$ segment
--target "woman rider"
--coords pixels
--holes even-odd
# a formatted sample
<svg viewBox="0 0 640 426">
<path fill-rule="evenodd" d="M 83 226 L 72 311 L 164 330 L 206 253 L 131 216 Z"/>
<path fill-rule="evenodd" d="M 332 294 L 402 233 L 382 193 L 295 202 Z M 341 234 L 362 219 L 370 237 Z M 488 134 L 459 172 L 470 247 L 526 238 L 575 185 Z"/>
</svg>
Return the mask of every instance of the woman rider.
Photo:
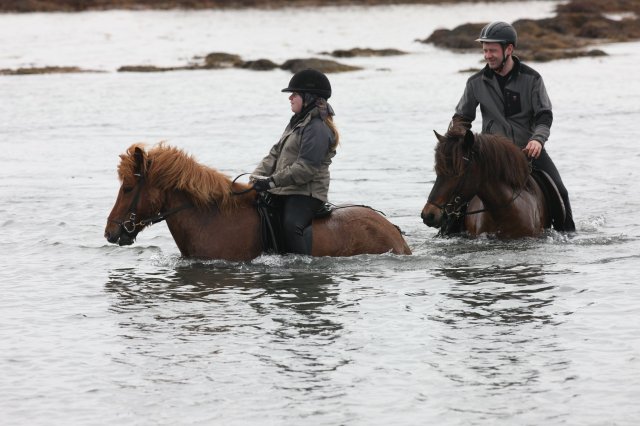
<svg viewBox="0 0 640 426">
<path fill-rule="evenodd" d="M 312 69 L 306 69 L 295 74 L 282 92 L 291 92 L 289 98 L 293 114 L 280 139 L 252 173 L 255 191 L 260 192 L 267 191 L 278 198 L 282 207 L 282 221 L 286 252 L 310 255 L 312 238 L 310 224 L 315 214 L 327 201 L 330 179 L 329 166 L 336 152 L 339 135 L 332 118 L 334 113 L 327 100 L 332 94 L 330 82 L 324 73 Z"/>
</svg>

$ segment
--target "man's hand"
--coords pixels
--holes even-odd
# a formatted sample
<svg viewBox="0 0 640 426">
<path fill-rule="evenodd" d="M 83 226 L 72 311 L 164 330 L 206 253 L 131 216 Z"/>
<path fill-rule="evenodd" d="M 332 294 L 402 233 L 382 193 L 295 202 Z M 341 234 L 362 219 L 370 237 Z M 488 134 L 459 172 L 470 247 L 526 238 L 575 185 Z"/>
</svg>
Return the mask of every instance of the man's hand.
<svg viewBox="0 0 640 426">
<path fill-rule="evenodd" d="M 537 140 L 533 139 L 528 142 L 528 143 L 525 148 L 521 149 L 528 157 L 532 157 L 536 159 L 540 156 L 542 149 L 542 144 Z"/>
<path fill-rule="evenodd" d="M 259 193 L 264 192 L 270 189 L 275 188 L 275 184 L 272 178 L 263 178 L 261 179 L 255 179 L 253 185 L 253 189 L 257 192 Z"/>
</svg>

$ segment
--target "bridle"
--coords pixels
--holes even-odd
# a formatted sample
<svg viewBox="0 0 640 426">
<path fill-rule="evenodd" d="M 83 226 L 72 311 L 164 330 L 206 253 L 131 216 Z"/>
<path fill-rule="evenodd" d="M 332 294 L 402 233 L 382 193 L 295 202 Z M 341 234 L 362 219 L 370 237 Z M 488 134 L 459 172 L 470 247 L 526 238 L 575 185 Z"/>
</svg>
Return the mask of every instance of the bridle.
<svg viewBox="0 0 640 426">
<path fill-rule="evenodd" d="M 470 157 L 462 157 L 466 164 L 462 177 L 458 182 L 448 202 L 443 205 L 436 203 L 429 196 L 427 203 L 435 206 L 440 209 L 443 218 L 440 229 L 440 234 L 446 234 L 462 218 L 466 216 L 477 214 L 488 211 L 488 209 L 484 208 L 471 211 L 466 210 L 473 196 L 467 200 L 459 194 L 466 181 L 471 164 L 475 154 L 471 150 Z M 505 204 L 497 207 L 500 208 L 505 208 L 511 205 L 521 194 L 525 186 L 525 181 L 518 191 L 513 193 L 511 200 Z M 531 172 L 531 162 L 529 162 L 529 168 Z"/>
<path fill-rule="evenodd" d="M 137 222 L 137 216 L 136 212 L 142 188 L 145 182 L 145 178 L 139 173 L 135 173 L 134 176 L 139 177 L 134 188 L 135 192 L 132 201 L 128 210 L 128 217 L 125 221 L 120 221 L 108 218 L 108 221 L 118 224 L 130 237 L 138 227 L 142 228 L 163 221 L 169 216 L 179 211 L 192 207 L 192 204 L 187 203 L 166 211 L 157 213 L 148 218 L 139 220 Z"/>
<path fill-rule="evenodd" d="M 473 153 L 472 151 L 470 157 L 463 157 L 463 159 L 467 164 L 464 170 L 462 178 L 458 182 L 448 202 L 442 205 L 433 201 L 431 197 L 428 198 L 427 203 L 435 206 L 440 209 L 444 217 L 453 217 L 457 219 L 469 214 L 479 213 L 485 210 L 480 210 L 472 212 L 467 212 L 466 208 L 471 200 L 466 200 L 460 195 L 458 195 L 463 187 L 467 179 L 471 161 L 473 157 Z"/>
</svg>

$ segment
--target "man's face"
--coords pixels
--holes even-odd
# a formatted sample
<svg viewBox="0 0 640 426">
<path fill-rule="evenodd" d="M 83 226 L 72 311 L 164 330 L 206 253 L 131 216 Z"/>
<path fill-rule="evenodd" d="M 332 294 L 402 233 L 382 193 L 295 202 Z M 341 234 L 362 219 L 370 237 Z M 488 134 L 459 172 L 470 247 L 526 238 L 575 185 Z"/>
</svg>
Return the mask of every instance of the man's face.
<svg viewBox="0 0 640 426">
<path fill-rule="evenodd" d="M 484 58 L 489 67 L 494 70 L 499 69 L 502 63 L 503 59 L 503 54 L 502 45 L 499 43 L 483 42 L 483 48 Z M 513 47 L 510 43 L 506 48 L 504 53 L 508 56 L 513 52 Z"/>
</svg>

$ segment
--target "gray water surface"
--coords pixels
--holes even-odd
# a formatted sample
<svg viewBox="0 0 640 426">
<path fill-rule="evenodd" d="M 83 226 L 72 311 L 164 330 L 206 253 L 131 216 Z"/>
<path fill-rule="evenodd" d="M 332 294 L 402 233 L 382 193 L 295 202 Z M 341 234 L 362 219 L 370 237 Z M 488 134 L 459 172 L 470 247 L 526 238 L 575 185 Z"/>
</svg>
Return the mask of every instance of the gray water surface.
<svg viewBox="0 0 640 426">
<path fill-rule="evenodd" d="M 635 139 L 640 118 L 640 83 L 627 75 L 640 61 L 640 43 L 602 45 L 609 57 L 531 64 L 543 75 L 554 106 L 552 136 L 547 147 L 570 191 L 578 230 L 572 237 L 549 231 L 543 238 L 506 242 L 490 239 L 440 238 L 418 218 L 433 180 L 433 129 L 444 132 L 468 76 L 458 70 L 480 66 L 481 53 L 455 54 L 414 42 L 441 26 L 493 20 L 491 7 L 466 5 L 183 12 L 95 12 L 76 14 L 0 15 L 0 68 L 72 64 L 106 73 L 0 77 L 0 169 L 1 343 L 0 417 L 5 425 L 172 425 L 179 424 L 448 425 L 511 424 L 634 425 L 640 417 L 640 293 L 639 146 Z M 165 140 L 232 176 L 252 170 L 279 136 L 290 115 L 286 95 L 279 93 L 292 75 L 283 71 L 218 70 L 146 74 L 115 73 L 117 66 L 135 64 L 174 65 L 213 51 L 230 51 L 250 60 L 265 57 L 277 61 L 355 46 L 407 50 L 405 57 L 341 59 L 365 70 L 330 76 L 342 142 L 332 168 L 331 202 L 367 204 L 381 210 L 406 233 L 414 256 L 362 256 L 340 259 L 266 255 L 247 263 L 182 259 L 164 223 L 144 231 L 132 247 L 108 245 L 101 235 L 119 186 L 116 174 L 118 157 L 132 142 Z M 555 2 L 514 2 L 501 5 L 502 20 L 551 16 Z"/>
</svg>

